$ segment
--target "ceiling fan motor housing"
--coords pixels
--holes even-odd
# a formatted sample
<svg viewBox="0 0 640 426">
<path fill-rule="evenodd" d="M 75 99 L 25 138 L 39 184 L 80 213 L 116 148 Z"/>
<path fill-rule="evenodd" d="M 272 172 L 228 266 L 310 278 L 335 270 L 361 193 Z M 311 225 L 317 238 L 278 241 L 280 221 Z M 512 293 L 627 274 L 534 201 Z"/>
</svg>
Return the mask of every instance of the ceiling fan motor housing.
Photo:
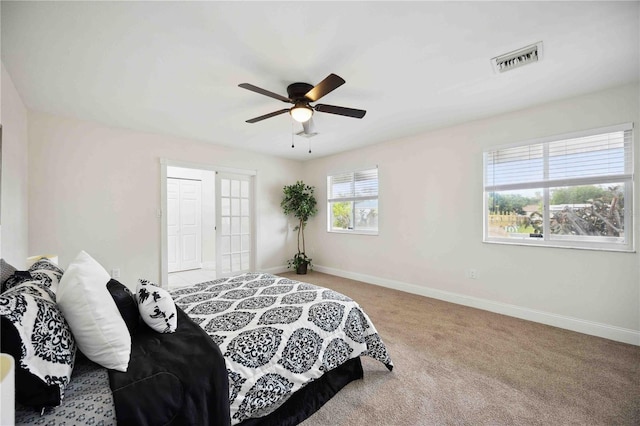
<svg viewBox="0 0 640 426">
<path fill-rule="evenodd" d="M 307 102 L 310 101 L 304 97 L 310 90 L 314 88 L 314 86 L 310 84 L 306 83 L 302 83 L 298 82 L 299 83 L 294 83 L 290 84 L 287 88 L 287 92 L 289 97 L 294 103 L 300 101 Z"/>
</svg>

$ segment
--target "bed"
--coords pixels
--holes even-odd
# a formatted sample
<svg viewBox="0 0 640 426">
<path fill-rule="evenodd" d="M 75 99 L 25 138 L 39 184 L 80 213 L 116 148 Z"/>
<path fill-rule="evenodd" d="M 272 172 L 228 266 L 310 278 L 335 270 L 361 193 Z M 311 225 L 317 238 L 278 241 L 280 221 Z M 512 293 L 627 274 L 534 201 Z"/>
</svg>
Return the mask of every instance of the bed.
<svg viewBox="0 0 640 426">
<path fill-rule="evenodd" d="M 147 424 L 194 424 L 277 425 L 298 424 L 315 412 L 349 382 L 364 377 L 360 357 L 367 356 L 380 361 L 391 371 L 394 367 L 389 354 L 373 323 L 358 304 L 346 296 L 326 288 L 269 274 L 250 273 L 180 288 L 169 293 L 176 306 L 177 328 L 175 333 L 160 334 L 142 325 L 132 338 L 131 357 L 127 373 L 106 369 L 79 355 L 61 405 L 47 410 L 43 415 L 23 406 L 17 406 L 16 424 Z"/>
</svg>

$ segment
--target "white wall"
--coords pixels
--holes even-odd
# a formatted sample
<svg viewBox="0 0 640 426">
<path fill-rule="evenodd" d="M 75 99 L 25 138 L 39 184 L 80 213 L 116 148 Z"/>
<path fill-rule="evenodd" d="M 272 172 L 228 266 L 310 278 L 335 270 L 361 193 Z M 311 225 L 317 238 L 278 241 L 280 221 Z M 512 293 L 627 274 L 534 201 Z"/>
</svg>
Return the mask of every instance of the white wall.
<svg viewBox="0 0 640 426">
<path fill-rule="evenodd" d="M 297 162 L 195 141 L 107 127 L 94 123 L 65 118 L 29 111 L 29 248 L 31 253 L 59 253 L 61 267 L 65 267 L 81 249 L 93 255 L 107 270 L 120 267 L 123 284 L 134 286 L 138 278 L 146 277 L 159 281 L 161 220 L 155 214 L 161 203 L 160 184 L 160 159 L 225 167 L 256 170 L 257 250 L 256 268 L 260 270 L 283 267 L 287 254 L 294 251 L 295 239 L 287 233 L 287 221 L 279 206 L 283 186 L 295 181 L 302 173 L 301 164 Z"/>
<path fill-rule="evenodd" d="M 18 94 L 8 73 L 2 64 L 1 69 L 1 99 L 0 122 L 2 126 L 2 173 L 0 209 L 0 222 L 2 226 L 0 249 L 2 257 L 15 267 L 24 268 L 28 254 L 28 190 L 27 186 L 28 178 L 28 156 L 27 110 Z"/>
<path fill-rule="evenodd" d="M 482 151 L 485 147 L 628 122 L 635 122 L 635 142 L 636 168 L 640 167 L 638 143 L 640 136 L 640 88 L 636 85 L 618 88 L 427 133 L 413 137 L 306 162 L 304 168 L 304 181 L 316 187 L 320 208 L 319 215 L 310 222 L 307 235 L 307 251 L 319 270 L 380 284 L 611 338 L 640 344 L 640 254 L 487 244 L 483 243 Z M 326 233 L 326 177 L 330 172 L 368 167 L 379 165 L 380 199 L 379 236 Z M 638 176 L 637 172 L 635 186 L 636 246 L 640 243 Z M 467 268 L 476 268 L 480 274 L 477 280 L 465 278 Z"/>
</svg>

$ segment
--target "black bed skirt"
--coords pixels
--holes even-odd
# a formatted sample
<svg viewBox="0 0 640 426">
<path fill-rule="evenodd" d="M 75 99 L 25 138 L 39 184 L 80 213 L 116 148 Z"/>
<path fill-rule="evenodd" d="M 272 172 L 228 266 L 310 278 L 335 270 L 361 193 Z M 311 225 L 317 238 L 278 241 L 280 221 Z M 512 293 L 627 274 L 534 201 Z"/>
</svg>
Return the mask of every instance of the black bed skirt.
<svg viewBox="0 0 640 426">
<path fill-rule="evenodd" d="M 349 360 L 340 366 L 326 373 L 318 379 L 310 383 L 291 396 L 285 403 L 272 413 L 264 417 L 248 419 L 240 423 L 239 426 L 292 426 L 300 423 L 317 411 L 346 385 L 352 381 L 363 377 L 363 371 L 361 361 L 359 357 Z"/>
</svg>

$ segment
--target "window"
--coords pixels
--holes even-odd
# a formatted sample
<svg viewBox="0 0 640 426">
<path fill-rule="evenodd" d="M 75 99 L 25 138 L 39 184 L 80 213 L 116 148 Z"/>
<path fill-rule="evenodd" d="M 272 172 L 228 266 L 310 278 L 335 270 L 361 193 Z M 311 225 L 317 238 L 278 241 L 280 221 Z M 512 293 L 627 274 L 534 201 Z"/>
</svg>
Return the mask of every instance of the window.
<svg viewBox="0 0 640 426">
<path fill-rule="evenodd" d="M 368 234 L 378 234 L 378 168 L 342 173 L 328 176 L 328 232 L 346 232 Z"/>
<path fill-rule="evenodd" d="M 633 160 L 632 123 L 604 129 L 599 129 L 561 137 L 556 137 L 484 151 L 484 241 L 506 243 L 608 250 L 633 251 L 632 209 L 633 205 Z"/>
</svg>

